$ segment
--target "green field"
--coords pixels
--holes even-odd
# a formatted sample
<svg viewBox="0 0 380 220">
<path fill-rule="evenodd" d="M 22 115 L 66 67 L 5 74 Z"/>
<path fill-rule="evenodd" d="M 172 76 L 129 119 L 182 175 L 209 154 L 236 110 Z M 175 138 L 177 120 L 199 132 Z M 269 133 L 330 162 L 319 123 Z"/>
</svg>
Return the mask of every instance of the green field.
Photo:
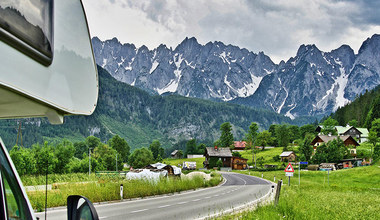
<svg viewBox="0 0 380 220">
<path fill-rule="evenodd" d="M 203 158 L 190 158 L 174 159 L 164 159 L 162 163 L 174 166 L 179 166 L 179 164 L 182 165 L 184 161 L 191 162 L 196 162 L 197 169 L 202 168 L 203 168 L 203 163 L 205 160 L 204 156 Z"/>
<path fill-rule="evenodd" d="M 273 158 L 274 156 L 279 155 L 283 152 L 283 148 L 277 147 L 273 148 L 272 148 L 261 150 L 259 150 L 256 155 L 256 159 L 260 157 L 263 157 L 264 159 L 264 164 L 279 165 L 283 163 L 279 162 L 275 162 Z M 254 165 L 253 159 L 253 155 L 252 150 L 247 150 L 243 151 L 240 151 L 242 157 L 248 159 L 248 164 L 250 165 Z"/>
<path fill-rule="evenodd" d="M 379 164 L 368 167 L 363 167 L 341 170 L 330 172 L 329 179 L 326 171 L 301 171 L 301 185 L 299 185 L 298 178 L 298 169 L 291 178 L 290 186 L 288 186 L 288 180 L 283 171 L 259 172 L 250 172 L 250 174 L 261 177 L 264 173 L 264 178 L 273 181 L 274 176 L 276 176 L 276 180 L 283 179 L 284 184 L 282 189 L 279 203 L 276 207 L 272 204 L 264 207 L 260 207 L 255 211 L 246 212 L 231 216 L 222 217 L 221 219 L 380 219 L 380 169 Z M 240 172 L 246 174 L 248 172 Z"/>
</svg>

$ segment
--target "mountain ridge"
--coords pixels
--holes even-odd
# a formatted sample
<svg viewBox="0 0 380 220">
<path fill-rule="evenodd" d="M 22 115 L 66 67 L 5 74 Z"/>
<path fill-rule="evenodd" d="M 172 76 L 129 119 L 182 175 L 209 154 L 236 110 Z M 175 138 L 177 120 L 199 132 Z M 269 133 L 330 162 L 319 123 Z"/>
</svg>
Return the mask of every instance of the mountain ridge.
<svg viewBox="0 0 380 220">
<path fill-rule="evenodd" d="M 186 38 L 173 49 L 162 44 L 151 51 L 145 46 L 137 48 L 132 44 L 121 44 L 115 37 L 111 40 L 102 41 L 95 36 L 92 40 L 97 63 L 109 71 L 114 78 L 155 94 L 174 93 L 187 97 L 193 97 L 228 102 L 266 109 L 294 118 L 300 116 L 315 116 L 328 114 L 350 102 L 358 95 L 364 93 L 366 89 L 371 89 L 380 83 L 380 53 L 375 49 L 380 48 L 380 36 L 376 34 L 364 41 L 357 55 L 349 45 L 343 45 L 329 52 L 323 52 L 315 45 L 301 45 L 298 50 L 296 56 L 276 64 L 266 55 L 262 51 L 257 54 L 234 45 L 226 45 L 222 42 L 216 41 L 201 45 L 195 37 Z"/>
</svg>

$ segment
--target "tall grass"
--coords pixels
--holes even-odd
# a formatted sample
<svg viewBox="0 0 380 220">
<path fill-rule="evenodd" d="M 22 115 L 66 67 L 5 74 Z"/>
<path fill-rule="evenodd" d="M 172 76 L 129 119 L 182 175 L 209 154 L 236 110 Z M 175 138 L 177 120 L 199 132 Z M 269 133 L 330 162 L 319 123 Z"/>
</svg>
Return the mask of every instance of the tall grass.
<svg viewBox="0 0 380 220">
<path fill-rule="evenodd" d="M 120 184 L 123 184 L 123 199 L 139 198 L 184 191 L 199 188 L 218 185 L 220 182 L 220 174 L 214 174 L 210 181 L 205 181 L 202 177 L 196 176 L 191 179 L 186 178 L 182 179 L 178 178 L 163 178 L 158 181 L 138 180 L 127 180 L 123 178 L 113 177 L 108 178 L 104 177 L 91 182 L 75 182 L 71 181 L 67 183 L 54 185 L 52 190 L 48 192 L 48 207 L 66 206 L 66 198 L 70 195 L 81 195 L 87 197 L 93 202 L 99 202 L 116 200 L 120 200 Z M 45 191 L 37 191 L 35 192 L 27 192 L 32 206 L 35 210 L 40 211 L 44 209 Z M 63 180 L 67 178 L 64 176 Z"/>
</svg>

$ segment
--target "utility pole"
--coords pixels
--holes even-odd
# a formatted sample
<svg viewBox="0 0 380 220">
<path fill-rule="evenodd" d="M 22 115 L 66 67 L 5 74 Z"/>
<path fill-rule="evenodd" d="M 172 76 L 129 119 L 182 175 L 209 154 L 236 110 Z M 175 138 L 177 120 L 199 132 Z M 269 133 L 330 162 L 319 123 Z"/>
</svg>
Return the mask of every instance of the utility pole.
<svg viewBox="0 0 380 220">
<path fill-rule="evenodd" d="M 116 155 L 116 172 L 118 172 L 117 159 L 117 152 Z"/>
<path fill-rule="evenodd" d="M 91 148 L 89 148 L 89 177 L 91 173 Z"/>
</svg>

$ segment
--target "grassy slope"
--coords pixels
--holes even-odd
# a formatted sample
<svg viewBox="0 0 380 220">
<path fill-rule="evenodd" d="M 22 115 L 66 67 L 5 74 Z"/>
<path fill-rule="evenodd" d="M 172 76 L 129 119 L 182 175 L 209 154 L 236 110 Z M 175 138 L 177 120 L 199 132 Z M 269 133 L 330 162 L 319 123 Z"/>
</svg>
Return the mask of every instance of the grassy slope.
<svg viewBox="0 0 380 220">
<path fill-rule="evenodd" d="M 327 184 L 327 172 L 323 171 L 301 171 L 301 186 L 298 185 L 298 169 L 291 179 L 291 187 L 287 186 L 288 180 L 285 176 L 283 171 L 264 172 L 264 178 L 272 181 L 275 175 L 277 180 L 281 178 L 285 181 L 278 206 L 270 205 L 258 208 L 256 211 L 247 212 L 233 216 L 226 216 L 221 219 L 239 218 L 242 219 L 337 219 L 380 219 L 379 205 L 380 203 L 380 170 L 379 164 L 369 167 L 363 167 L 331 172 L 329 177 L 330 185 Z M 261 172 L 251 172 L 251 175 L 261 176 Z"/>
<path fill-rule="evenodd" d="M 276 148 L 265 149 L 263 150 L 259 150 L 257 154 L 256 155 L 256 159 L 262 157 L 264 158 L 264 163 L 262 164 L 266 164 L 279 165 L 283 163 L 279 162 L 275 162 L 273 158 L 274 156 L 279 155 L 283 152 L 283 148 L 278 147 Z M 247 150 L 243 151 L 239 151 L 242 156 L 244 158 L 248 159 L 248 164 L 253 164 L 253 157 L 252 150 Z M 257 165 L 258 167 L 258 164 Z"/>
<path fill-rule="evenodd" d="M 201 168 L 203 168 L 203 163 L 205 160 L 204 156 L 203 158 L 195 158 L 187 159 L 189 158 L 177 159 L 165 159 L 164 158 L 163 163 L 171 165 L 178 166 L 180 164 L 182 165 L 184 161 L 191 162 L 196 162 L 196 165 L 198 169 Z"/>
</svg>

